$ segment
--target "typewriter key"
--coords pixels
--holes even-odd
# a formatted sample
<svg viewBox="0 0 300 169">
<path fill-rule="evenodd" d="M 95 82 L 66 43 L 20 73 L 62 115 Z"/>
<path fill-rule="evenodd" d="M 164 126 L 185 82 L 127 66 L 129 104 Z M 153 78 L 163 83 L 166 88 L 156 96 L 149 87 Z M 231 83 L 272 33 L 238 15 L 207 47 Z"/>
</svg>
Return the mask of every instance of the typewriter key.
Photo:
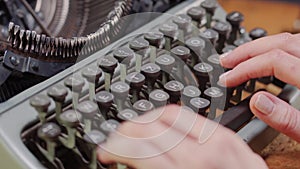
<svg viewBox="0 0 300 169">
<path fill-rule="evenodd" d="M 36 109 L 37 112 L 38 110 L 38 115 L 41 123 L 44 124 L 46 121 L 46 116 L 48 112 L 48 106 L 49 108 L 51 101 L 50 103 L 50 99 L 47 96 L 43 95 L 37 95 L 33 97 L 30 100 L 30 105 Z"/>
<path fill-rule="evenodd" d="M 222 49 L 222 53 L 227 53 L 232 51 L 237 47 L 232 45 L 227 45 Z"/>
<path fill-rule="evenodd" d="M 183 89 L 182 98 L 181 97 L 182 104 L 183 104 L 189 107 L 191 105 L 189 104 L 191 99 L 193 98 L 200 97 L 201 93 L 201 92 L 198 87 L 190 85 L 188 86 L 187 86 Z"/>
<path fill-rule="evenodd" d="M 184 87 L 185 86 L 181 83 L 177 81 L 173 80 L 171 81 L 170 81 L 164 85 L 164 88 L 166 92 L 170 95 L 170 103 L 172 103 L 177 104 L 180 99 L 182 91 L 183 91 Z"/>
<path fill-rule="evenodd" d="M 201 3 L 201 7 L 205 9 L 206 11 L 206 28 L 210 28 L 211 26 L 212 18 L 214 15 L 216 8 L 217 10 L 218 5 L 216 1 L 214 0 L 205 0 L 205 1 Z"/>
<path fill-rule="evenodd" d="M 178 33 L 178 26 L 176 24 L 172 23 L 164 23 L 166 24 L 162 24 L 159 28 L 159 31 L 163 33 L 165 37 L 165 49 L 168 51 L 170 51 L 172 46 L 172 41 L 176 39 L 177 39 Z"/>
<path fill-rule="evenodd" d="M 197 97 L 196 98 L 192 98 L 189 102 L 189 104 L 193 111 L 205 117 L 207 117 L 207 112 L 206 112 L 210 105 L 210 101 L 206 99 Z"/>
<path fill-rule="evenodd" d="M 234 41 L 234 45 L 238 47 L 242 45 L 251 41 L 251 39 L 249 38 L 244 37 L 239 39 L 238 39 Z"/>
<path fill-rule="evenodd" d="M 201 23 L 202 20 L 206 13 L 205 9 L 201 7 L 194 7 L 190 8 L 187 12 L 187 13 L 193 20 L 193 22 L 196 27 L 200 27 Z"/>
<path fill-rule="evenodd" d="M 143 115 L 145 113 L 150 111 L 154 109 L 154 105 L 150 102 L 147 100 L 141 99 L 143 100 L 139 100 L 133 104 L 133 108 L 139 115 Z"/>
<path fill-rule="evenodd" d="M 185 42 L 185 37 L 186 37 L 188 33 L 192 22 L 192 18 L 189 16 L 185 14 L 180 14 L 178 15 L 173 18 L 173 22 L 177 25 L 178 25 L 179 31 L 178 29 L 179 36 L 178 34 L 178 39 L 181 45 L 182 44 Z"/>
<path fill-rule="evenodd" d="M 198 80 L 199 88 L 202 92 L 203 91 L 205 90 L 208 83 L 210 82 L 210 78 L 209 74 L 214 70 L 212 66 L 210 64 L 204 63 L 200 63 L 196 65 L 195 65 L 193 69 L 196 76 Z"/>
<path fill-rule="evenodd" d="M 156 59 L 155 63 L 162 69 L 162 84 L 168 83 L 167 82 L 169 79 L 169 75 L 170 77 L 173 68 L 175 64 L 175 60 L 172 56 L 168 55 L 164 54 L 166 55 L 162 55 L 157 58 Z"/>
<path fill-rule="evenodd" d="M 103 117 L 106 119 L 108 118 L 108 113 L 113 103 L 114 99 L 114 95 L 106 91 L 101 91 L 97 93 L 94 100 L 98 105 L 98 107 Z"/>
<path fill-rule="evenodd" d="M 114 58 L 110 56 L 106 56 L 102 58 L 98 61 L 98 65 L 105 73 L 105 90 L 108 91 L 109 91 L 110 86 L 113 74 L 118 64 L 118 61 Z"/>
<path fill-rule="evenodd" d="M 211 42 L 214 47 L 216 47 L 216 44 L 219 38 L 219 36 L 218 32 L 217 32 L 214 30 L 210 28 L 208 29 L 207 29 L 199 33 L 199 36 L 203 38 L 207 39 Z"/>
<path fill-rule="evenodd" d="M 59 117 L 62 112 L 62 107 L 65 101 L 65 99 L 68 93 L 67 88 L 60 84 L 56 84 L 58 85 L 53 86 L 49 89 L 48 89 L 47 93 L 49 97 L 51 97 L 55 102 L 55 106 L 56 118 L 59 122 Z"/>
<path fill-rule="evenodd" d="M 58 139 L 61 133 L 61 129 L 60 128 L 57 124 L 51 122 L 43 124 L 38 130 L 37 133 L 39 138 L 43 139 L 46 143 L 47 151 L 44 152 L 46 157 L 49 161 L 53 162 L 55 158 L 55 152 L 56 142 Z"/>
<path fill-rule="evenodd" d="M 130 109 L 125 109 L 121 111 L 117 114 L 117 119 L 121 122 L 125 121 L 129 121 L 136 117 L 138 117 L 138 115 L 134 110 Z"/>
<path fill-rule="evenodd" d="M 208 99 L 209 101 L 210 99 L 211 104 L 210 109 L 210 113 L 208 114 L 208 118 L 213 119 L 216 117 L 216 111 L 219 106 L 223 104 L 223 101 L 225 101 L 223 97 L 224 97 L 224 94 L 220 88 L 215 87 L 211 87 L 207 89 L 204 92 L 204 98 Z"/>
<path fill-rule="evenodd" d="M 192 63 L 191 63 L 193 67 L 196 63 L 197 63 L 201 61 L 201 57 L 203 57 L 203 50 L 205 46 L 205 41 L 202 39 L 198 37 L 193 37 L 189 39 L 184 43 L 192 50 L 192 54 L 193 52 L 191 59 Z"/>
<path fill-rule="evenodd" d="M 95 130 L 91 130 L 93 131 L 88 132 L 83 136 L 83 140 L 86 142 L 89 147 L 91 151 L 91 154 L 89 164 L 89 168 L 92 169 L 97 169 L 97 149 L 98 145 L 106 141 L 106 137 L 102 132 Z"/>
<path fill-rule="evenodd" d="M 125 103 L 127 99 L 129 92 L 130 88 L 128 84 L 124 82 L 115 82 L 117 83 L 113 83 L 110 88 L 111 90 L 111 92 L 114 96 L 114 100 L 117 106 L 118 111 L 120 111 L 124 109 Z"/>
<path fill-rule="evenodd" d="M 157 89 L 153 91 L 149 94 L 149 100 L 156 108 L 164 106 L 166 106 L 170 97 L 169 94 L 162 90 L 158 89 Z"/>
<path fill-rule="evenodd" d="M 231 25 L 232 26 L 232 30 L 230 34 L 229 38 L 227 42 L 229 43 L 227 44 L 233 44 L 235 40 L 240 38 L 240 30 L 241 24 L 244 20 L 244 17 L 242 13 L 235 11 L 233 12 L 232 12 L 228 14 L 227 13 L 226 19 Z"/>
<path fill-rule="evenodd" d="M 78 104 L 77 111 L 83 116 L 84 120 L 84 131 L 87 132 L 91 131 L 92 126 L 92 122 L 98 112 L 99 112 L 97 104 L 91 101 L 84 101 Z"/>
<path fill-rule="evenodd" d="M 135 72 L 128 74 L 126 77 L 126 83 L 129 84 L 130 88 L 130 93 L 132 96 L 132 100 L 131 98 L 132 103 L 136 102 L 140 97 L 140 92 L 145 82 L 145 76 L 143 74 L 136 72 Z"/>
<path fill-rule="evenodd" d="M 150 63 L 143 65 L 141 71 L 141 73 L 145 76 L 146 80 L 148 94 L 153 90 L 155 83 L 159 76 L 160 76 L 161 70 L 159 66 L 153 63 Z"/>
<path fill-rule="evenodd" d="M 63 126 L 65 126 L 67 130 L 67 134 L 68 134 L 66 139 L 61 139 L 61 141 L 66 147 L 71 149 L 75 147 L 75 137 L 77 130 L 77 128 L 80 124 L 81 119 L 82 121 L 82 116 L 81 114 L 76 112 L 73 110 L 67 110 L 60 115 L 60 119 Z"/>
<path fill-rule="evenodd" d="M 78 76 L 73 75 L 73 76 L 68 77 L 64 82 L 65 86 L 67 86 L 73 93 L 72 99 L 73 103 L 73 108 L 75 108 L 76 110 L 79 101 L 79 97 L 85 82 L 84 83 L 84 79 Z"/>
<path fill-rule="evenodd" d="M 232 29 L 231 25 L 227 22 L 226 22 L 219 21 L 215 23 L 212 28 L 216 31 L 218 32 L 219 36 L 219 38 L 217 42 L 217 46 L 216 49 L 219 54 L 221 53 L 223 48 L 224 48 L 226 40 L 227 40 Z"/>
<path fill-rule="evenodd" d="M 267 34 L 267 31 L 261 28 L 256 28 L 254 29 L 249 32 L 249 36 L 253 39 L 251 40 L 254 40 L 267 36 L 268 32 Z"/>
<path fill-rule="evenodd" d="M 138 38 L 137 38 L 129 42 L 129 45 L 131 49 L 135 51 L 136 55 L 136 67 L 135 67 L 137 72 L 140 72 L 141 67 L 142 63 L 142 60 L 147 57 L 148 53 L 148 50 L 150 46 L 149 42 L 142 37 Z"/>
<path fill-rule="evenodd" d="M 110 120 L 107 120 L 101 123 L 100 128 L 100 129 L 105 135 L 109 135 L 109 133 L 114 132 L 115 132 L 117 128 L 120 124 L 118 121 L 112 119 L 108 119 Z"/>
<path fill-rule="evenodd" d="M 102 70 L 100 69 L 96 66 L 90 66 L 92 67 L 88 67 L 82 70 L 82 72 L 81 72 L 83 77 L 86 78 L 86 79 L 89 83 L 89 99 L 92 101 L 94 99 L 95 95 L 95 87 L 99 80 L 99 79 L 102 75 Z"/>
<path fill-rule="evenodd" d="M 118 61 L 120 65 L 120 80 L 124 82 L 125 80 L 125 78 L 127 74 L 127 68 L 131 61 L 131 60 L 134 56 L 135 55 L 133 51 L 127 47 L 122 47 L 120 48 L 119 48 L 115 50 L 114 49 L 113 55 Z"/>
<path fill-rule="evenodd" d="M 153 63 L 155 62 L 155 60 L 157 53 L 157 48 L 161 48 L 162 44 L 163 44 L 164 36 L 161 32 L 149 32 L 144 34 L 144 38 L 149 42 L 151 46 L 149 47 L 151 48 L 150 55 L 150 62 Z"/>
</svg>

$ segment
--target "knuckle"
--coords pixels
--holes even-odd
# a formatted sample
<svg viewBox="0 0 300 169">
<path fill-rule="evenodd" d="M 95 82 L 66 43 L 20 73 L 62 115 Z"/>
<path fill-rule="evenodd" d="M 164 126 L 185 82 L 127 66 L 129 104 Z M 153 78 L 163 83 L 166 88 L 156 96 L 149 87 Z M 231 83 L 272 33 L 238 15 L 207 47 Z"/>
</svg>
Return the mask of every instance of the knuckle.
<svg viewBox="0 0 300 169">
<path fill-rule="evenodd" d="M 285 42 L 290 40 L 294 37 L 293 36 L 291 33 L 285 32 L 278 35 L 281 36 L 282 40 Z"/>
<path fill-rule="evenodd" d="M 129 136 L 132 136 L 138 134 L 139 132 L 138 128 L 135 127 L 133 123 L 129 122 L 125 122 L 123 123 L 119 126 L 118 131 L 119 132 L 122 134 Z"/>
<path fill-rule="evenodd" d="M 297 122 L 297 118 L 295 118 L 297 115 L 293 108 L 289 106 L 283 111 L 282 112 L 282 113 L 279 123 L 282 124 L 281 127 L 282 130 L 287 132 L 291 131 L 295 131 L 297 127 L 298 123 Z"/>
</svg>

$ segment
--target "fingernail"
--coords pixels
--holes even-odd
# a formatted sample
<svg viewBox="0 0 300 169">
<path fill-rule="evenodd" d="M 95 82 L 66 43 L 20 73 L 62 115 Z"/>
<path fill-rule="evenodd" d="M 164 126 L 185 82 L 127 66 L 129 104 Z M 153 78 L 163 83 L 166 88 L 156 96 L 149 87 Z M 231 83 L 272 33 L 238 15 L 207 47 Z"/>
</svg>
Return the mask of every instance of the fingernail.
<svg viewBox="0 0 300 169">
<path fill-rule="evenodd" d="M 273 110 L 274 106 L 274 103 L 266 96 L 262 94 L 261 95 L 260 94 L 255 102 L 255 107 L 262 113 L 266 115 L 270 114 Z"/>
<path fill-rule="evenodd" d="M 228 71 L 224 73 L 223 73 L 219 78 L 218 84 L 222 86 L 226 86 L 226 76 L 228 76 L 228 74 L 232 71 Z"/>
</svg>

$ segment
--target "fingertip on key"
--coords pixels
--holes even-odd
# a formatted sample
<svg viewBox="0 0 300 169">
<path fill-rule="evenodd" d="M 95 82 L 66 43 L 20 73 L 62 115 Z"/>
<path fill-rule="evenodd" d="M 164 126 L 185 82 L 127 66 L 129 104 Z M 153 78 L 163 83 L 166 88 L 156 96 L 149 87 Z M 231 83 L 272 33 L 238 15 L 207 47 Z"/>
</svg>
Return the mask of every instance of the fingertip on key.
<svg viewBox="0 0 300 169">
<path fill-rule="evenodd" d="M 228 57 L 231 52 L 227 52 L 220 55 L 220 64 L 224 67 L 228 66 L 226 64 L 227 62 L 226 61 Z"/>
</svg>

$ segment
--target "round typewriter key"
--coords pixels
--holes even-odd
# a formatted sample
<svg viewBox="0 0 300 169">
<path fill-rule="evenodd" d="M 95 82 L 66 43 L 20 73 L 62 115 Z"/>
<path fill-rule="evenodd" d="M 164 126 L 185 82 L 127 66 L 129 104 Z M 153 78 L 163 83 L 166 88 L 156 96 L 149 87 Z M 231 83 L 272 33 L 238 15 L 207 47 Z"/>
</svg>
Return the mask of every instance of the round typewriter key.
<svg viewBox="0 0 300 169">
<path fill-rule="evenodd" d="M 157 89 L 153 91 L 149 94 L 149 100 L 156 108 L 164 106 L 166 106 L 168 101 L 170 97 L 169 94 L 162 90 Z"/>
<path fill-rule="evenodd" d="M 190 55 L 190 50 L 187 48 L 183 46 L 178 46 L 176 47 L 171 50 L 171 54 L 174 56 L 179 58 L 185 62 L 186 62 Z"/>
<path fill-rule="evenodd" d="M 125 121 L 129 121 L 136 117 L 138 117 L 138 115 L 134 110 L 128 109 L 123 109 L 125 110 L 120 111 L 117 115 L 118 120 L 122 122 Z"/>
<path fill-rule="evenodd" d="M 205 9 L 206 13 L 206 28 L 210 28 L 211 26 L 212 18 L 214 15 L 215 11 L 218 6 L 217 2 L 213 0 L 206 0 L 202 2 L 200 6 Z"/>
<path fill-rule="evenodd" d="M 112 119 L 108 119 L 110 120 L 107 120 L 101 123 L 100 127 L 101 131 L 102 131 L 107 135 L 111 132 L 115 132 L 118 127 L 120 124 L 118 121 Z"/>
<path fill-rule="evenodd" d="M 213 25 L 213 29 L 218 32 L 219 36 L 219 39 L 217 43 L 218 44 L 217 48 L 217 52 L 220 53 L 221 53 L 221 52 L 225 45 L 225 43 L 229 36 L 230 31 L 231 33 L 232 27 L 228 22 L 217 21 L 219 22 L 217 22 Z"/>
<path fill-rule="evenodd" d="M 113 55 L 118 61 L 120 63 L 124 63 L 122 64 L 128 65 L 133 57 L 134 57 L 134 52 L 130 49 L 127 47 L 122 47 L 120 48 L 119 48 L 115 50 L 114 49 Z"/>
<path fill-rule="evenodd" d="M 196 97 L 200 97 L 201 93 L 201 92 L 196 86 L 188 85 L 190 86 L 186 86 L 183 90 L 182 96 L 181 100 L 184 105 L 189 106 L 189 103 L 191 99 Z"/>
<path fill-rule="evenodd" d="M 207 89 L 204 92 L 204 97 L 212 102 L 211 103 L 211 104 L 209 117 L 211 118 L 215 118 L 216 116 L 216 110 L 219 105 L 224 104 L 221 102 L 225 100 L 222 100 L 224 96 L 224 94 L 220 88 L 215 87 L 211 87 Z"/>
<path fill-rule="evenodd" d="M 163 55 L 162 55 L 157 58 L 156 59 L 156 63 L 160 68 L 161 66 L 162 70 L 168 73 L 172 73 L 171 72 L 175 64 L 175 60 L 172 56 L 165 54 Z"/>
<path fill-rule="evenodd" d="M 85 82 L 84 83 L 84 79 L 80 77 L 74 75 L 69 77 L 64 81 L 65 86 L 66 86 L 72 91 L 73 91 L 72 101 L 73 107 L 75 110 L 77 106 L 79 101 L 79 97 Z"/>
<path fill-rule="evenodd" d="M 190 108 L 191 106 L 192 110 L 201 115 L 206 117 L 207 115 L 207 113 L 206 112 L 210 105 L 210 101 L 206 99 L 197 97 L 198 98 L 192 98 L 189 103 L 190 103 Z"/>
<path fill-rule="evenodd" d="M 74 76 L 68 76 L 70 77 L 66 78 L 64 82 L 65 86 L 67 86 L 71 91 L 79 93 L 81 92 L 84 85 L 85 84 L 84 79 L 78 76 L 72 75 Z"/>
<path fill-rule="evenodd" d="M 60 115 L 61 122 L 62 122 L 64 126 L 73 128 L 77 127 L 80 123 L 80 122 L 82 119 L 82 115 L 73 110 L 68 110 L 64 112 Z"/>
<path fill-rule="evenodd" d="M 209 80 L 209 75 L 212 71 L 213 73 L 213 68 L 210 64 L 204 63 L 200 63 L 196 65 L 195 65 L 193 69 L 196 76 L 198 80 L 199 85 L 199 89 L 202 91 L 204 91 L 206 88 L 206 86 L 210 79 Z"/>
<path fill-rule="evenodd" d="M 241 22 L 245 21 L 244 20 L 244 15 L 241 13 L 237 11 L 234 11 L 232 12 L 228 14 L 227 13 L 226 19 L 230 24 L 240 26 Z"/>
<path fill-rule="evenodd" d="M 185 14 L 180 14 L 178 15 L 173 18 L 173 22 L 178 25 L 179 29 L 186 30 L 190 25 L 192 21 L 192 18 L 189 16 Z"/>
<path fill-rule="evenodd" d="M 166 92 L 170 95 L 170 101 L 171 103 L 175 103 L 176 104 L 179 100 L 182 92 L 184 88 L 184 85 L 181 83 L 177 81 L 173 80 L 171 81 L 170 81 L 164 85 L 164 88 Z"/>
<path fill-rule="evenodd" d="M 64 112 L 60 115 L 60 120 L 62 125 L 66 127 L 67 131 L 67 135 L 68 134 L 66 139 L 62 140 L 62 143 L 67 147 L 71 149 L 75 147 L 76 138 L 75 137 L 77 130 L 77 128 L 80 124 L 81 119 L 82 121 L 82 116 L 81 114 L 76 112 L 73 110 L 68 110 Z"/>
<path fill-rule="evenodd" d="M 61 129 L 60 128 L 57 124 L 51 122 L 43 124 L 38 130 L 37 133 L 38 137 L 42 139 L 46 142 L 47 150 L 47 158 L 51 161 L 53 162 L 55 157 L 55 153 L 56 141 L 59 137 L 61 133 Z"/>
<path fill-rule="evenodd" d="M 141 99 L 143 100 L 139 100 L 133 104 L 133 109 L 140 115 L 144 114 L 145 113 L 154 109 L 154 105 L 150 102 L 147 100 Z"/>
<path fill-rule="evenodd" d="M 201 23 L 201 21 L 205 15 L 206 13 L 205 9 L 201 7 L 194 7 L 190 8 L 187 12 L 187 14 L 195 21 L 199 24 Z M 198 26 L 197 24 L 196 26 Z"/>
<path fill-rule="evenodd" d="M 30 105 L 36 109 L 38 111 L 47 112 L 51 102 L 50 101 L 49 97 L 48 97 L 44 95 L 37 95 L 33 97 L 30 100 Z"/>
<path fill-rule="evenodd" d="M 105 72 L 105 90 L 108 91 L 109 91 L 109 90 L 111 83 L 112 77 L 116 67 L 117 67 L 118 63 L 118 62 L 114 57 L 106 56 L 102 58 L 97 62 L 99 63 L 97 63 L 100 68 Z"/>
<path fill-rule="evenodd" d="M 209 56 L 207 60 L 209 60 L 207 61 L 211 63 L 211 65 L 214 65 L 216 67 L 220 67 L 220 55 L 216 54 L 212 54 L 214 55 Z"/>
<path fill-rule="evenodd" d="M 77 108 L 77 111 L 81 113 L 83 117 L 89 119 L 93 119 L 98 112 L 98 108 L 97 104 L 93 103 L 95 102 L 89 101 L 84 101 L 80 103 L 79 104 Z"/>
<path fill-rule="evenodd" d="M 96 66 L 92 66 L 90 67 L 84 68 L 81 73 L 82 73 L 82 76 L 87 79 L 88 82 L 93 83 L 97 83 L 99 79 L 102 75 L 102 73 L 101 69 L 100 69 Z"/>
<path fill-rule="evenodd" d="M 203 51 L 203 50 L 205 46 L 205 41 L 202 39 L 198 37 L 191 37 L 193 38 L 189 38 L 185 43 L 187 47 L 188 46 L 191 49 L 193 53 L 191 58 L 192 60 L 192 65 L 194 65 L 199 62 L 199 61 L 201 58 Z"/>
<path fill-rule="evenodd" d="M 146 79 L 147 89 L 149 94 L 151 92 L 154 86 L 156 81 L 160 75 L 161 71 L 160 67 L 157 65 L 153 63 L 149 63 L 147 64 L 146 64 L 142 67 L 141 72 L 144 75 Z"/>
<path fill-rule="evenodd" d="M 162 24 L 159 28 L 159 31 L 163 33 L 165 37 L 166 36 L 174 39 L 176 36 L 178 30 L 178 26 L 176 24 L 172 23 L 164 23 L 166 24 Z"/>
<path fill-rule="evenodd" d="M 94 145 L 96 149 L 96 146 L 102 143 L 106 140 L 106 136 L 101 132 L 97 130 L 91 130 L 91 131 L 84 134 L 83 138 L 85 142 L 91 145 Z"/>
<path fill-rule="evenodd" d="M 143 50 L 149 48 L 149 44 L 150 46 L 149 42 L 142 37 L 138 38 L 136 38 L 133 40 L 129 42 L 129 44 L 130 48 L 136 51 Z"/>
<path fill-rule="evenodd" d="M 112 106 L 114 99 L 114 95 L 106 91 L 101 91 L 97 93 L 94 100 L 98 105 L 98 107 L 102 115 L 106 120 L 108 117 L 107 113 L 109 112 L 111 106 Z"/>
<path fill-rule="evenodd" d="M 92 66 L 90 67 L 84 68 L 81 73 L 82 73 L 82 75 L 89 83 L 89 99 L 92 101 L 94 99 L 95 95 L 95 87 L 99 80 L 99 79 L 102 75 L 102 70 L 100 69 L 96 66 Z"/>
<path fill-rule="evenodd" d="M 55 102 L 56 119 L 59 121 L 59 117 L 62 111 L 62 107 L 66 97 L 68 93 L 67 88 L 64 86 L 60 84 L 56 84 L 58 85 L 53 86 L 49 89 L 48 89 L 47 93 L 49 97 L 51 97 Z"/>
<path fill-rule="evenodd" d="M 214 13 L 215 11 L 218 6 L 217 2 L 213 0 L 206 0 L 201 3 L 201 7 L 205 9 L 206 11 L 207 12 L 213 15 L 214 15 Z"/>
<path fill-rule="evenodd" d="M 118 62 L 114 57 L 108 56 L 106 56 L 104 57 L 100 59 L 99 58 L 98 65 L 105 73 L 113 74 L 118 64 Z"/>
<path fill-rule="evenodd" d="M 128 74 L 126 77 L 126 83 L 128 83 L 131 89 L 130 88 L 130 92 L 132 95 L 132 100 L 130 101 L 134 102 L 138 100 L 140 96 L 139 95 L 143 85 L 144 85 L 145 81 L 145 76 L 143 74 L 136 72 L 135 72 Z"/>
<path fill-rule="evenodd" d="M 48 110 L 48 106 L 49 108 L 51 101 L 50 103 L 50 99 L 47 96 L 43 95 L 37 95 L 33 97 L 30 100 L 30 105 L 36 109 L 37 112 L 38 110 L 38 114 L 40 121 L 42 124 L 46 122 L 46 117 Z"/>
<path fill-rule="evenodd" d="M 256 28 L 252 30 L 249 32 L 249 36 L 253 39 L 251 40 L 254 40 L 267 36 L 267 31 L 261 28 Z"/>
<path fill-rule="evenodd" d="M 98 103 L 99 107 L 102 107 L 100 108 L 104 107 L 109 108 L 112 104 L 114 99 L 114 95 L 106 91 L 101 91 L 97 93 L 95 97 L 94 101 Z"/>
<path fill-rule="evenodd" d="M 237 47 L 242 45 L 251 41 L 251 39 L 249 38 L 242 38 L 238 39 L 234 41 L 234 45 L 237 46 Z"/>
<path fill-rule="evenodd" d="M 214 30 L 210 28 L 205 30 L 204 31 L 199 33 L 199 36 L 203 38 L 207 39 L 212 43 L 215 48 L 216 44 L 216 43 L 219 38 L 219 36 L 218 32 L 217 32 Z"/>
<path fill-rule="evenodd" d="M 164 38 L 164 34 L 163 34 L 160 32 L 147 32 L 149 33 L 145 33 L 144 36 L 144 37 L 151 45 L 156 47 L 159 48 Z"/>
<path fill-rule="evenodd" d="M 66 97 L 68 93 L 67 87 L 66 89 L 65 86 L 61 85 L 62 84 L 57 84 L 57 85 L 50 87 L 47 92 L 48 96 L 52 98 L 54 101 L 62 103 L 64 102 Z"/>
<path fill-rule="evenodd" d="M 56 124 L 52 122 L 50 122 L 43 124 L 38 130 L 38 137 L 44 140 L 53 141 L 57 140 L 61 133 L 61 131 L 60 127 Z"/>
<path fill-rule="evenodd" d="M 111 86 L 111 91 L 112 93 L 116 98 L 121 97 L 123 98 L 128 96 L 129 91 L 130 89 L 129 85 L 123 82 L 115 82 L 117 83 L 113 83 Z"/>
<path fill-rule="evenodd" d="M 112 84 L 110 88 L 111 89 L 111 93 L 113 94 L 115 99 L 114 100 L 117 106 L 118 110 L 122 110 L 124 106 L 129 93 L 130 88 L 128 84 L 124 82 L 117 82 L 113 84 Z"/>
<path fill-rule="evenodd" d="M 169 51 L 171 50 L 172 42 L 175 39 L 177 39 L 178 30 L 178 26 L 176 24 L 172 23 L 164 23 L 166 24 L 162 24 L 159 28 L 159 31 L 163 33 L 165 37 L 165 48 L 168 52 Z"/>
<path fill-rule="evenodd" d="M 126 77 L 126 81 L 130 86 L 132 88 L 141 88 L 142 86 L 145 82 L 145 76 L 143 74 L 136 72 L 135 72 L 128 74 Z"/>
<path fill-rule="evenodd" d="M 236 47 L 237 46 L 230 45 L 226 45 L 228 46 L 224 46 L 226 47 L 222 49 L 222 53 L 225 53 L 233 51 Z"/>
</svg>

